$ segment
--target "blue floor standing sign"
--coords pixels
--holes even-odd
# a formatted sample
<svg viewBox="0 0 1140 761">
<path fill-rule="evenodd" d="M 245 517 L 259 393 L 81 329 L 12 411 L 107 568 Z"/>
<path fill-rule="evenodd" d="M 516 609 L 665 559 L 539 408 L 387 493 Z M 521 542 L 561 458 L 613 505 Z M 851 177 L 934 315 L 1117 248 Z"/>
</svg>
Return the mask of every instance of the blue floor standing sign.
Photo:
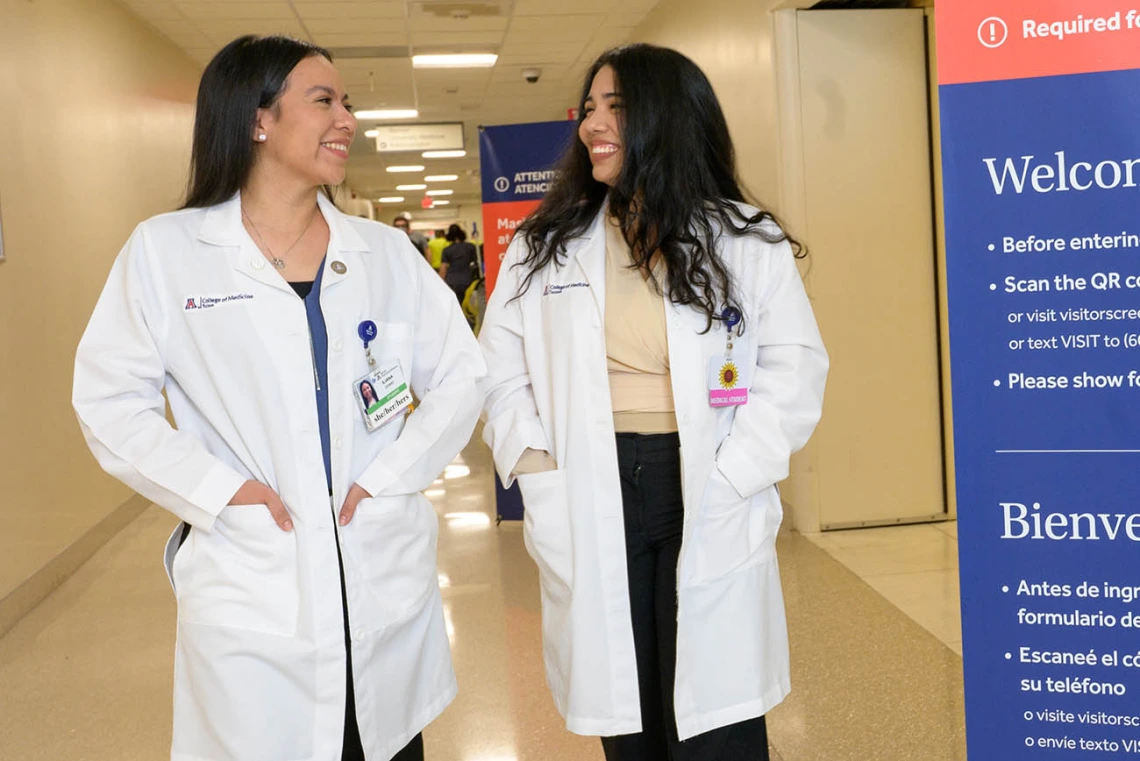
<svg viewBox="0 0 1140 761">
<path fill-rule="evenodd" d="M 936 6 L 943 162 L 968 753 L 971 761 L 1140 758 L 1140 15 L 1126 4 L 1108 0 L 953 0 Z"/>
</svg>

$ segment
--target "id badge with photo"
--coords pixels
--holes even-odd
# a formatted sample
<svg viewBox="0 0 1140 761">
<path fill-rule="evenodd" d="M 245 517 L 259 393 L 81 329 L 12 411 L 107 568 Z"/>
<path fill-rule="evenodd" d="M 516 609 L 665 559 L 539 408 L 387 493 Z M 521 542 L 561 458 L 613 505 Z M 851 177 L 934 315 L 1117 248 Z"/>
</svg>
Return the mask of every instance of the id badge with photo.
<svg viewBox="0 0 1140 761">
<path fill-rule="evenodd" d="M 400 415 L 412 404 L 412 394 L 399 363 L 396 362 L 389 367 L 370 373 L 356 381 L 354 385 L 354 396 L 364 417 L 366 427 L 371 433 Z"/>
</svg>

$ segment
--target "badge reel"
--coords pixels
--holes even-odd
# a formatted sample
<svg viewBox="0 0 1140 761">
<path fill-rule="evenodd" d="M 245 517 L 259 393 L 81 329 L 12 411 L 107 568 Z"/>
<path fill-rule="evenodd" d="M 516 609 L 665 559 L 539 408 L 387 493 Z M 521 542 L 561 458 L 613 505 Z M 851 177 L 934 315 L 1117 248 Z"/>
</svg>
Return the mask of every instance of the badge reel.
<svg viewBox="0 0 1140 761">
<path fill-rule="evenodd" d="M 709 366 L 709 402 L 712 407 L 743 406 L 748 400 L 748 386 L 733 358 L 733 332 L 742 319 L 740 311 L 733 307 L 727 307 L 722 313 L 721 318 L 726 327 L 726 345 L 724 354 L 711 356 Z"/>
<path fill-rule="evenodd" d="M 377 325 L 369 319 L 358 325 L 358 334 L 363 343 L 369 370 L 367 374 L 354 383 L 354 396 L 363 415 L 367 431 L 373 432 L 405 411 L 412 404 L 412 395 L 398 360 L 379 366 L 371 351 L 370 344 L 378 337 Z"/>
</svg>

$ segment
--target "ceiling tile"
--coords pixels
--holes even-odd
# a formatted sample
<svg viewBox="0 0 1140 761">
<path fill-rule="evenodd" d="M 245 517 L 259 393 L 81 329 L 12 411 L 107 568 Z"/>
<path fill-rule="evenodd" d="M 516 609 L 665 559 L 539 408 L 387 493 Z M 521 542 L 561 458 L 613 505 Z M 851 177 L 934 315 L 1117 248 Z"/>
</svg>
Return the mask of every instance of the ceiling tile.
<svg viewBox="0 0 1140 761">
<path fill-rule="evenodd" d="M 564 0 L 516 0 L 514 12 L 516 17 L 521 16 L 537 16 L 587 14 L 594 13 L 602 14 L 609 13 L 613 8 L 614 4 L 613 0 L 575 0 L 571 3 Z"/>
<path fill-rule="evenodd" d="M 476 48 L 496 48 L 502 43 L 503 31 L 462 32 L 413 31 L 411 35 L 411 44 L 417 48 L 417 52 L 438 50 L 445 53 L 447 49 L 466 51 Z"/>
<path fill-rule="evenodd" d="M 507 41 L 520 38 L 538 42 L 562 42 L 581 39 L 588 40 L 599 28 L 607 17 L 602 14 L 580 14 L 578 15 L 544 16 L 520 16 L 512 20 Z"/>
<path fill-rule="evenodd" d="M 331 33 L 353 33 L 360 34 L 371 33 L 387 35 L 400 35 L 403 40 L 407 40 L 407 25 L 403 19 L 395 18 L 328 18 L 324 19 L 309 19 L 304 21 L 305 26 L 312 34 Z M 378 45 L 391 44 L 378 41 L 372 44 Z"/>
<path fill-rule="evenodd" d="M 128 3 L 129 8 L 135 13 L 148 21 L 165 20 L 185 20 L 185 18 L 176 6 L 171 2 L 140 1 Z"/>
<path fill-rule="evenodd" d="M 223 45 L 243 35 L 250 34 L 264 35 L 283 34 L 303 39 L 307 37 L 302 26 L 295 18 L 282 18 L 280 19 L 254 19 L 198 20 L 196 23 L 200 30 L 217 44 Z"/>
<path fill-rule="evenodd" d="M 214 2 L 176 2 L 177 7 L 188 19 L 273 19 L 294 16 L 288 2 Z"/>
<path fill-rule="evenodd" d="M 405 16 L 403 2 L 385 2 L 381 1 L 371 2 L 322 2 L 310 0 L 303 2 L 294 2 L 293 7 L 303 20 L 343 18 L 386 18 L 403 20 Z"/>
<path fill-rule="evenodd" d="M 407 49 L 407 34 L 395 33 L 388 34 L 372 32 L 345 32 L 343 33 L 313 33 L 313 39 L 315 43 L 327 48 L 358 47 L 391 46 L 399 47 L 403 49 Z"/>
</svg>

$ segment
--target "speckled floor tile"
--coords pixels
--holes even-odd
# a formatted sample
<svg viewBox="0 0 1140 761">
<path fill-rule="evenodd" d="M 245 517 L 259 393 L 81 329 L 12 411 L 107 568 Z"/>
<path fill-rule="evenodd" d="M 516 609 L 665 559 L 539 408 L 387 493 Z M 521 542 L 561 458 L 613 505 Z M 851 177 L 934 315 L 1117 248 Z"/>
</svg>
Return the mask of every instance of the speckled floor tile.
<svg viewBox="0 0 1140 761">
<path fill-rule="evenodd" d="M 175 519 L 153 507 L 105 546 L 76 574 L 0 640 L 0 757 L 30 761 L 150 761 L 168 757 L 174 605 L 160 562 L 162 545 Z M 826 553 L 796 533 L 784 533 L 779 540 L 792 649 L 793 693 L 769 718 L 773 761 L 958 761 L 962 758 L 961 659 Z M 440 579 L 461 693 L 454 703 L 425 733 L 429 761 L 601 761 L 600 742 L 566 733 L 542 674 L 537 577 L 516 522 L 495 526 L 490 462 L 484 447 L 475 441 L 428 492 L 440 516 Z"/>
</svg>

